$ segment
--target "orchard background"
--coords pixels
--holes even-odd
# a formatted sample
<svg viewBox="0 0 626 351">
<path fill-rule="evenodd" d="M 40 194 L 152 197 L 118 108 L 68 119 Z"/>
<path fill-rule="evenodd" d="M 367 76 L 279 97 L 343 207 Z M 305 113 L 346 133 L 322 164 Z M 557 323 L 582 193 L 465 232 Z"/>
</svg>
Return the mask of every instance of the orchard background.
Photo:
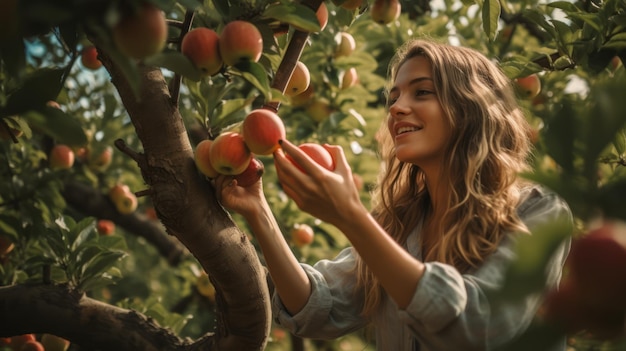
<svg viewBox="0 0 626 351">
<path fill-rule="evenodd" d="M 301 0 L 205 0 L 91 0 L 0 0 L 0 338 L 0 349 L 19 350 L 17 334 L 46 345 L 47 350 L 73 350 L 374 350 L 368 330 L 325 342 L 294 338 L 271 322 L 270 287 L 260 254 L 243 221 L 220 208 L 208 178 L 198 171 L 194 158 L 195 145 L 229 131 L 236 131 L 248 113 L 257 108 L 275 109 L 284 123 L 289 141 L 343 144 L 365 204 L 379 168 L 376 152 L 376 131 L 385 115 L 383 90 L 388 62 L 397 47 L 411 37 L 427 36 L 478 49 L 495 60 L 518 85 L 520 101 L 534 130 L 533 172 L 524 175 L 555 190 L 569 202 L 575 217 L 575 229 L 556 222 L 521 240 L 518 255 L 500 289 L 492 292 L 501 304 L 538 290 L 545 262 L 558 244 L 573 235 L 577 252 L 565 272 L 566 289 L 554 294 L 528 331 L 504 350 L 542 350 L 565 333 L 572 350 L 625 350 L 626 280 L 626 232 L 621 221 L 626 217 L 626 133 L 626 78 L 622 62 L 626 57 L 626 2 L 622 0 L 551 1 L 365 0 Z M 349 243 L 335 228 L 302 213 L 279 189 L 271 156 L 256 156 L 264 165 L 263 183 L 272 208 L 297 256 L 305 263 L 332 257 Z M 191 56 L 180 53 L 182 38 L 194 28 L 205 27 L 220 35 L 225 25 L 235 20 L 253 23 L 262 36 L 262 55 L 208 72 Z M 298 60 L 306 66 L 310 79 L 309 90 L 284 90 Z M 168 31 L 160 31 L 158 21 L 127 20 L 128 15 L 154 6 L 164 12 Z M 245 45 L 248 36 L 241 30 L 229 43 Z M 354 49 L 341 43 L 344 32 L 354 39 Z M 306 236 L 292 239 L 296 227 Z M 312 242 L 305 234 L 309 226 L 314 233 Z M 322 6 L 328 17 L 315 15 Z M 531 76 L 531 84 L 517 80 Z M 49 334 L 63 338 L 51 342 Z"/>
</svg>

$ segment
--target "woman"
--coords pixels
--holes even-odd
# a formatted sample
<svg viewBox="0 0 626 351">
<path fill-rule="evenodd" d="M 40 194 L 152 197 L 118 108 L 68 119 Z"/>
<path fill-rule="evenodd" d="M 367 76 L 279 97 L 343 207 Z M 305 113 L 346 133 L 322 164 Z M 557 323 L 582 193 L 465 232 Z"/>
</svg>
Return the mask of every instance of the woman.
<svg viewBox="0 0 626 351">
<path fill-rule="evenodd" d="M 370 212 L 360 201 L 348 163 L 340 146 L 324 145 L 335 159 L 336 168 L 332 173 L 319 166 L 287 140 L 274 155 L 278 178 L 284 190 L 301 209 L 341 230 L 352 245 L 332 260 L 322 260 L 313 266 L 299 263 L 285 241 L 263 195 L 261 181 L 247 188 L 238 187 L 232 178 L 221 177 L 215 181 L 223 206 L 244 215 L 258 241 L 275 287 L 274 310 L 276 321 L 297 335 L 312 338 L 335 338 L 373 323 L 377 350 L 487 350 L 506 343 L 524 331 L 537 311 L 542 296 L 530 296 L 512 305 L 497 305 L 487 295 L 501 285 L 506 264 L 512 259 L 515 237 L 531 231 L 533 227 L 564 216 L 571 221 L 571 214 L 566 204 L 552 193 L 522 181 L 517 174 L 526 170 L 530 149 L 527 123 L 517 103 L 508 78 L 488 59 L 474 50 L 422 40 L 412 40 L 402 47 L 391 63 L 387 121 L 379 132 L 381 155 L 384 161 Z M 560 277 L 568 246 L 564 244 L 547 270 L 546 288 L 554 286 Z M 308 174 L 301 172 L 284 156 L 288 153 Z"/>
</svg>

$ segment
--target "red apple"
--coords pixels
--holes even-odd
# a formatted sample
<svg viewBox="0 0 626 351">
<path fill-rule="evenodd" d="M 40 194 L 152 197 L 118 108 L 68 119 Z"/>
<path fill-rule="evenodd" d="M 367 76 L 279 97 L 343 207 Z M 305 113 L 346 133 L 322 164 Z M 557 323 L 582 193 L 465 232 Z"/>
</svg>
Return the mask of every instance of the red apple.
<svg viewBox="0 0 626 351">
<path fill-rule="evenodd" d="M 0 235 L 0 256 L 3 256 L 11 252 L 14 248 L 14 244 L 8 237 L 4 235 Z"/>
<path fill-rule="evenodd" d="M 112 235 L 114 232 L 116 227 L 114 222 L 104 219 L 100 219 L 99 221 L 98 219 L 96 226 L 97 232 L 101 235 Z"/>
<path fill-rule="evenodd" d="M 252 158 L 252 154 L 246 145 L 242 134 L 235 132 L 224 132 L 217 136 L 210 147 L 210 154 L 209 156 L 211 164 L 218 173 L 228 175 L 234 175 L 241 174 L 248 166 Z"/>
<path fill-rule="evenodd" d="M 31 340 L 24 343 L 19 350 L 20 351 L 46 351 L 43 345 L 39 342 L 35 340 Z"/>
<path fill-rule="evenodd" d="M 310 83 L 310 73 L 308 68 L 302 61 L 298 61 L 295 66 L 293 72 L 285 89 L 285 95 L 290 96 L 294 96 L 303 93 L 308 87 Z"/>
<path fill-rule="evenodd" d="M 109 194 L 110 198 L 114 204 L 117 210 L 121 214 L 129 214 L 133 213 L 136 209 L 138 205 L 137 198 L 135 194 L 131 192 L 128 186 L 123 184 L 116 184 L 110 189 Z"/>
<path fill-rule="evenodd" d="M 253 153 L 259 155 L 270 155 L 281 146 L 277 143 L 282 139 L 285 139 L 285 128 L 282 119 L 274 112 L 268 109 L 260 108 L 252 111 L 245 117 L 242 123 L 242 135 L 249 150 Z"/>
<path fill-rule="evenodd" d="M 253 157 L 250 162 L 247 168 L 240 174 L 235 176 L 235 180 L 237 181 L 237 185 L 243 187 L 247 187 L 257 182 L 262 176 L 264 172 L 264 164 L 258 159 Z"/>
<path fill-rule="evenodd" d="M 356 43 L 354 37 L 349 33 L 345 32 L 341 32 L 336 35 L 335 40 L 337 44 L 335 55 L 335 57 L 350 56 L 354 51 L 356 47 Z"/>
<path fill-rule="evenodd" d="M 219 47 L 222 58 L 225 64 L 232 66 L 241 61 L 248 61 L 257 62 L 261 57 L 263 50 L 263 41 L 261 33 L 255 25 L 250 22 L 239 20 L 235 20 L 226 24 L 222 30 L 219 40 Z"/>
<path fill-rule="evenodd" d="M 611 59 L 610 64 L 610 68 L 612 72 L 615 72 L 622 64 L 622 62 L 619 56 L 615 56 Z"/>
<path fill-rule="evenodd" d="M 158 53 L 164 49 L 167 40 L 168 28 L 165 16 L 161 9 L 149 2 L 144 2 L 135 12 L 124 15 L 118 23 L 112 28 L 113 40 L 120 52 L 132 58 L 139 60 Z"/>
<path fill-rule="evenodd" d="M 329 152 L 322 146 L 318 144 L 314 143 L 303 143 L 297 147 L 306 154 L 314 161 L 319 164 L 323 167 L 331 171 L 335 170 L 335 163 L 333 158 Z M 297 168 L 306 173 L 306 171 L 289 155 L 285 155 Z"/>
<path fill-rule="evenodd" d="M 52 169 L 69 169 L 73 166 L 75 159 L 74 151 L 66 145 L 62 144 L 57 144 L 51 149 L 49 157 L 49 164 Z"/>
<path fill-rule="evenodd" d="M 358 80 L 358 74 L 356 68 L 352 67 L 347 70 L 344 73 L 342 77 L 341 85 L 341 89 L 346 89 L 352 87 L 357 84 Z"/>
<path fill-rule="evenodd" d="M 93 70 L 100 69 L 98 68 L 102 67 L 102 62 L 98 58 L 98 54 L 97 50 L 95 46 L 88 46 L 83 48 L 81 52 L 81 62 L 84 67 Z"/>
<path fill-rule="evenodd" d="M 206 139 L 198 143 L 195 150 L 195 156 L 194 158 L 196 166 L 201 173 L 209 178 L 213 178 L 217 177 L 219 173 L 214 169 L 211 163 L 210 158 L 210 151 L 212 143 L 212 140 Z"/>
<path fill-rule="evenodd" d="M 43 334 L 41 339 L 41 343 L 44 347 L 46 351 L 65 351 L 69 348 L 70 342 L 69 340 L 50 334 Z"/>
<path fill-rule="evenodd" d="M 401 5 L 399 0 L 375 0 L 370 11 L 371 16 L 372 20 L 377 23 L 385 25 L 390 23 L 396 20 L 399 16 L 401 12 Z"/>
<path fill-rule="evenodd" d="M 185 35 L 181 44 L 181 53 L 188 57 L 199 70 L 206 76 L 211 76 L 217 74 L 221 69 L 223 65 L 223 61 L 219 49 L 219 36 L 214 30 L 204 27 L 199 27 L 192 30 Z"/>
<path fill-rule="evenodd" d="M 50 100 L 46 102 L 46 104 L 47 106 L 52 107 L 57 109 L 61 109 L 61 107 L 59 103 L 53 100 Z"/>
<path fill-rule="evenodd" d="M 302 247 L 308 245 L 312 243 L 314 239 L 314 232 L 312 228 L 307 224 L 296 224 L 291 230 L 291 239 L 295 246 Z"/>
<path fill-rule="evenodd" d="M 515 80 L 517 88 L 521 93 L 523 97 L 528 99 L 532 99 L 538 95 L 541 90 L 541 82 L 539 76 L 535 73 L 524 77 L 520 77 Z"/>
</svg>

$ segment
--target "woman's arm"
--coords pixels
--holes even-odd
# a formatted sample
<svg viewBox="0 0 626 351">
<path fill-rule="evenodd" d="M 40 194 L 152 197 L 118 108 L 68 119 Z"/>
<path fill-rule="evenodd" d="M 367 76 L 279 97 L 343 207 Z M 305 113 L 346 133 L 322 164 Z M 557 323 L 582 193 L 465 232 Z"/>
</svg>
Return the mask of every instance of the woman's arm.
<svg viewBox="0 0 626 351">
<path fill-rule="evenodd" d="M 263 193 L 261 180 L 245 188 L 238 186 L 232 177 L 220 176 L 215 180 L 216 190 L 223 206 L 241 214 L 248 223 L 263 252 L 268 269 L 276 290 L 287 310 L 293 315 L 300 311 L 306 303 L 311 293 L 311 284 L 308 277 L 296 258 L 285 240 Z"/>
<path fill-rule="evenodd" d="M 413 257 L 402 247 L 392 239 L 374 219 L 361 202 L 358 192 L 353 182 L 352 174 L 342 149 L 337 146 L 324 145 L 335 160 L 336 168 L 333 173 L 318 165 L 294 145 L 287 141 L 283 141 L 282 149 L 273 154 L 278 176 L 284 191 L 293 199 L 300 209 L 322 220 L 335 226 L 344 233 L 364 261 L 379 280 L 382 286 L 399 307 L 404 308 L 409 304 L 424 270 L 424 264 Z M 288 153 L 307 173 L 302 172 L 286 158 L 284 152 Z"/>
</svg>

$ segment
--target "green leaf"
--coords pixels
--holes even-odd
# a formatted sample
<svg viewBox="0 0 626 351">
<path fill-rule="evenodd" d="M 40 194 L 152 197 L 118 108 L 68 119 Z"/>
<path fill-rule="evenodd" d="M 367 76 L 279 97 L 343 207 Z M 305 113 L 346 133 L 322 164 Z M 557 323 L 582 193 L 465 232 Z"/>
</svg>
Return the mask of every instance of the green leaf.
<svg viewBox="0 0 626 351">
<path fill-rule="evenodd" d="M 230 8 L 229 1 L 227 0 L 212 0 L 213 3 L 215 8 L 219 13 L 221 18 L 229 18 L 230 12 Z"/>
<path fill-rule="evenodd" d="M 293 2 L 291 3 L 276 3 L 269 5 L 263 13 L 263 17 L 275 19 L 281 22 L 288 23 L 302 30 L 312 32 L 317 32 L 321 29 L 315 13 L 311 8 L 298 3 Z"/>
<path fill-rule="evenodd" d="M 545 4 L 548 7 L 556 8 L 560 9 L 569 14 L 573 12 L 581 12 L 581 10 L 574 4 L 568 1 L 556 1 Z"/>
<path fill-rule="evenodd" d="M 195 82 L 200 81 L 203 77 L 201 71 L 197 69 L 188 57 L 179 52 L 172 51 L 168 51 L 149 57 L 144 60 L 145 64 L 165 68 Z"/>
<path fill-rule="evenodd" d="M 54 138 L 57 142 L 67 144 L 71 146 L 81 146 L 87 144 L 87 138 L 83 130 L 80 122 L 72 116 L 59 109 L 47 106 L 38 111 L 32 110 L 22 115 L 28 122 L 33 127 Z"/>
<path fill-rule="evenodd" d="M 117 261 L 126 256 L 126 253 L 121 251 L 105 251 L 97 255 L 87 264 L 83 266 L 82 273 L 82 278 L 87 278 L 99 275 L 103 273 L 113 266 Z"/>
<path fill-rule="evenodd" d="M 235 67 L 241 74 L 241 76 L 249 82 L 259 90 L 264 96 L 267 102 L 271 98 L 271 94 L 270 83 L 268 78 L 267 73 L 262 65 L 258 63 L 247 60 L 248 61 L 241 61 L 236 64 Z"/>
<path fill-rule="evenodd" d="M 482 11 L 482 15 L 483 29 L 487 35 L 490 40 L 494 40 L 498 25 L 498 21 L 500 16 L 501 9 L 500 0 L 485 0 L 483 4 Z"/>
<path fill-rule="evenodd" d="M 55 100 L 61 90 L 65 71 L 64 69 L 40 69 L 27 77 L 22 86 L 10 94 L 6 105 L 4 108 L 6 115 L 17 115 L 45 105 L 49 100 Z"/>
</svg>

